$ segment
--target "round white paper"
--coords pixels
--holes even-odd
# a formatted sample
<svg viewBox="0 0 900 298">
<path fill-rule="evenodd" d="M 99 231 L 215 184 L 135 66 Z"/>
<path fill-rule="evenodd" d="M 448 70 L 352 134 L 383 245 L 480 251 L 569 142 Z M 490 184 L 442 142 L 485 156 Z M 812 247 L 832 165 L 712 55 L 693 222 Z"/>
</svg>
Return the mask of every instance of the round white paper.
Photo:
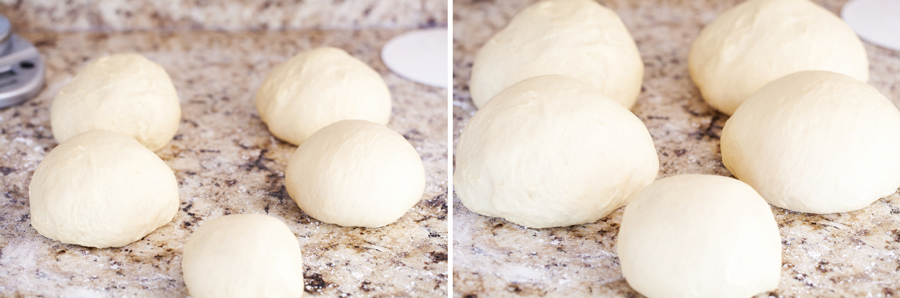
<svg viewBox="0 0 900 298">
<path fill-rule="evenodd" d="M 864 40 L 880 46 L 895 50 L 900 51 L 900 1 L 894 0 L 855 0 L 845 4 L 841 12 L 841 16 L 856 33 Z"/>
<path fill-rule="evenodd" d="M 435 28 L 408 32 L 393 38 L 381 49 L 382 60 L 390 70 L 409 80 L 431 86 L 443 88 L 448 88 L 448 32 L 446 28 Z"/>
</svg>

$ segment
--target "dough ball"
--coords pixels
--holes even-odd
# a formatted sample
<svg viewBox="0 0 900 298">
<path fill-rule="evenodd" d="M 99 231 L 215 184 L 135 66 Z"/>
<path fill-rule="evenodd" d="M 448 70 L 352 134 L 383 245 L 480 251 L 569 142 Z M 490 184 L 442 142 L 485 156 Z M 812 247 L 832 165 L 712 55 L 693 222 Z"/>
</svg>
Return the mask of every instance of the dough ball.
<svg viewBox="0 0 900 298">
<path fill-rule="evenodd" d="M 69 84 L 65 85 L 52 102 L 51 113 L 52 132 L 56 140 L 61 143 L 74 136 L 89 131 L 102 129 L 117 132 L 133 138 L 152 151 L 160 150 L 175 136 L 181 117 L 181 111 L 178 95 L 166 71 L 159 65 L 138 54 L 116 54 L 95 59 L 82 68 Z"/>
<path fill-rule="evenodd" d="M 544 75 L 555 74 L 565 75 L 594 86 L 625 107 L 631 108 L 640 92 L 643 74 L 643 63 L 634 41 L 616 13 L 591 0 L 545 0 L 529 6 L 517 14 L 507 26 L 486 42 L 476 55 L 471 75 L 470 88 L 472 99 L 477 107 L 481 107 L 490 99 L 511 85 L 528 78 Z"/>
<path fill-rule="evenodd" d="M 68 139 L 49 152 L 36 169 L 29 187 L 31 224 L 43 236 L 66 243 L 99 248 L 124 246 L 138 240 L 172 220 L 180 204 L 177 181 L 171 169 L 155 154 L 130 137 L 106 130 L 93 130 Z"/>
<path fill-rule="evenodd" d="M 325 127 L 314 134 L 305 142 L 299 146 L 291 157 L 285 172 L 286 188 L 292 199 L 309 215 L 323 222 L 346 226 L 378 227 L 395 222 L 420 200 L 425 188 L 425 176 L 423 164 L 417 152 L 403 136 L 386 127 L 363 120 L 344 120 Z"/>
<path fill-rule="evenodd" d="M 381 76 L 369 66 L 340 49 L 328 47 L 323 47 L 301 53 L 273 70 L 265 80 L 257 92 L 256 99 L 256 106 L 261 119 L 266 123 L 271 133 L 280 139 L 298 146 L 319 129 L 341 120 L 354 119 L 367 120 L 384 126 L 388 123 L 392 107 L 390 92 Z"/>
<path fill-rule="evenodd" d="M 802 70 L 828 70 L 848 75 L 864 82 L 868 80 L 868 63 L 866 51 L 861 41 L 848 25 L 829 11 L 807 0 L 750 0 L 728 10 L 703 29 L 692 45 L 689 56 L 689 68 L 692 79 L 699 88 L 705 101 L 718 110 L 729 115 L 749 96 L 764 85 L 780 77 Z"/>
<path fill-rule="evenodd" d="M 900 185 L 900 111 L 884 96 L 871 86 L 847 76 L 827 71 L 804 71 L 789 75 L 771 82 L 749 97 L 724 126 L 721 141 L 721 149 L 724 165 L 739 179 L 754 187 L 767 201 L 776 206 L 800 212 L 819 213 L 845 212 L 864 208 L 880 198 L 894 193 Z"/>
<path fill-rule="evenodd" d="M 631 287 L 647 297 L 711 297 L 747 297 L 778 288 L 782 263 L 781 237 L 770 206 L 749 186 L 735 179 L 712 175 L 678 175 L 659 180 L 637 193 L 625 209 L 617 239 L 617 249 L 623 275 Z"/>
<path fill-rule="evenodd" d="M 454 181 L 458 197 L 469 210 L 488 216 L 501 217 L 518 224 L 534 228 L 566 226 L 594 222 L 626 203 L 632 193 L 651 183 L 657 175 L 659 163 L 654 144 L 646 127 L 636 116 L 594 87 L 562 75 L 548 75 L 527 79 L 511 86 L 496 96 L 479 110 L 464 128 L 457 145 Z"/>
<path fill-rule="evenodd" d="M 297 238 L 283 222 L 273 217 L 257 214 L 223 215 L 200 226 L 190 237 L 184 247 L 182 266 L 184 280 L 192 298 L 267 297 L 301 297 L 304 291 L 303 270 L 301 252 Z"/>
</svg>

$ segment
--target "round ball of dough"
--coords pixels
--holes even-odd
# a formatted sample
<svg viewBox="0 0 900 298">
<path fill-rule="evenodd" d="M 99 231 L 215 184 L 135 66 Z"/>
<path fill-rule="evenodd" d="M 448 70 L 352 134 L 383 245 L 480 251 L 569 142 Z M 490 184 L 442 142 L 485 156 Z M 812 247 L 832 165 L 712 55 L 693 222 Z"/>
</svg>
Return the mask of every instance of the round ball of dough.
<svg viewBox="0 0 900 298">
<path fill-rule="evenodd" d="M 749 297 L 778 287 L 782 263 L 781 237 L 770 206 L 748 185 L 732 178 L 710 175 L 678 175 L 659 180 L 640 191 L 625 208 L 617 240 L 617 249 L 623 275 L 631 287 L 647 297 Z"/>
<path fill-rule="evenodd" d="M 724 165 L 738 178 L 752 186 L 772 205 L 800 212 L 823 213 L 845 212 L 863 208 L 880 198 L 894 193 L 900 184 L 900 111 L 885 97 L 874 88 L 848 76 L 826 71 L 805 71 L 792 74 L 771 82 L 749 97 L 725 124 L 721 139 L 721 149 Z"/>
<path fill-rule="evenodd" d="M 330 125 L 320 130 L 299 146 L 291 157 L 285 172 L 286 188 L 289 194 L 302 210 L 311 216 L 323 222 L 346 226 L 378 227 L 395 222 L 420 200 L 425 188 L 425 176 L 423 164 L 417 152 L 403 136 L 384 126 L 361 120 L 343 120 Z"/>
<path fill-rule="evenodd" d="M 646 127 L 635 115 L 594 87 L 561 75 L 547 75 L 524 80 L 511 86 L 493 98 L 477 112 L 464 128 L 457 145 L 454 181 L 458 196 L 467 208 L 483 215 L 500 217 L 524 226 L 536 228 L 566 226 L 594 222 L 626 203 L 632 193 L 651 183 L 657 175 L 659 163 L 654 144 Z"/>
<path fill-rule="evenodd" d="M 354 119 L 365 120 L 384 125 L 388 123 L 392 107 L 390 92 L 381 76 L 369 66 L 340 49 L 328 47 L 323 47 L 301 53 L 273 70 L 263 82 L 256 95 L 256 106 L 261 119 L 266 123 L 271 133 L 280 139 L 298 146 L 319 129 L 341 120 Z"/>
<path fill-rule="evenodd" d="M 552 74 L 564 75 L 594 86 L 625 107 L 631 109 L 640 92 L 643 74 L 643 63 L 634 41 L 616 13 L 592 0 L 545 0 L 529 6 L 517 14 L 507 26 L 486 42 L 476 55 L 471 75 L 470 88 L 472 99 L 477 107 L 481 107 L 490 99 L 508 87 L 527 78 Z"/>
<path fill-rule="evenodd" d="M 184 247 L 182 266 L 184 281 L 192 297 L 199 298 L 260 297 L 301 297 L 304 291 L 303 270 L 301 252 L 297 238 L 283 222 L 271 216 L 256 214 L 239 214 L 219 217 L 203 224 L 191 235 Z"/>
<path fill-rule="evenodd" d="M 53 101 L 51 109 L 51 123 L 53 135 L 57 141 L 61 143 L 74 136 L 88 131 L 103 129 L 120 133 L 135 139 L 152 151 L 160 150 L 175 136 L 181 117 L 181 111 L 178 95 L 166 71 L 159 65 L 138 54 L 116 54 L 95 59 L 82 68 L 69 84 L 64 86 Z"/>
<path fill-rule="evenodd" d="M 848 25 L 829 11 L 807 0 L 750 0 L 728 10 L 703 29 L 692 45 L 689 56 L 689 68 L 692 79 L 700 90 L 705 101 L 721 112 L 731 115 L 745 99 L 766 84 L 785 75 L 804 70 L 827 70 L 848 75 L 864 82 L 868 80 L 868 63 L 866 51 L 861 41 Z"/>
<path fill-rule="evenodd" d="M 171 221 L 178 209 L 179 201 L 178 184 L 172 171 L 159 157 L 132 138 L 107 130 L 94 130 L 74 136 L 63 142 L 51 151 L 37 167 L 29 187 L 31 224 L 41 235 L 66 243 L 99 248 L 123 246 L 136 241 Z"/>
</svg>

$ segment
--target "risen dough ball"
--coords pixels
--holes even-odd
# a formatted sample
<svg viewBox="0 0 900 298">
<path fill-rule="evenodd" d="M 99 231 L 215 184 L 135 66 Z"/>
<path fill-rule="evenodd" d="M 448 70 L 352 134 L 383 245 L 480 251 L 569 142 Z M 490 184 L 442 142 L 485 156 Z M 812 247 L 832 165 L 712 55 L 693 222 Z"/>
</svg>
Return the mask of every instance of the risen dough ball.
<svg viewBox="0 0 900 298">
<path fill-rule="evenodd" d="M 190 237 L 184 247 L 182 266 L 184 280 L 192 298 L 268 297 L 272 298 L 283 297 L 300 298 L 304 292 L 303 271 L 301 252 L 297 238 L 284 223 L 273 217 L 256 214 L 243 214 L 222 216 L 203 224 Z"/>
<path fill-rule="evenodd" d="M 566 226 L 594 222 L 626 203 L 631 194 L 654 181 L 658 170 L 659 162 L 651 136 L 644 125 L 636 116 L 592 86 L 561 75 L 547 75 L 524 80 L 511 86 L 496 96 L 478 111 L 465 127 L 459 139 L 456 154 L 457 160 L 454 180 L 459 198 L 467 208 L 482 215 L 501 217 L 524 226 L 536 228 Z"/>
<path fill-rule="evenodd" d="M 679 175 L 659 180 L 637 193 L 625 209 L 617 239 L 617 249 L 623 275 L 631 287 L 647 297 L 708 297 L 712 298 L 729 297 L 743 298 L 778 288 L 781 270 L 781 240 L 778 228 L 769 205 L 749 186 L 735 179 L 711 175 Z"/>
<path fill-rule="evenodd" d="M 713 107 L 730 116 L 746 98 L 767 83 L 788 74 L 804 70 L 828 70 L 848 75 L 864 82 L 868 80 L 868 60 L 863 44 L 849 26 L 829 11 L 807 0 L 750 0 L 728 10 L 707 26 L 694 41 L 689 54 L 689 66 L 691 77 L 700 90 L 704 99 Z"/>
<path fill-rule="evenodd" d="M 795 211 L 815 213 L 845 212 L 864 208 L 879 198 L 894 193 L 900 185 L 900 114 L 894 105 L 873 87 L 845 75 L 824 71 L 805 71 L 789 75 L 769 83 L 747 99 L 724 126 L 721 141 L 721 149 L 724 165 L 738 178 L 752 186 L 771 204 Z"/>
<path fill-rule="evenodd" d="M 285 172 L 286 187 L 289 194 L 304 212 L 321 221 L 346 226 L 377 227 L 393 223 L 418 202 L 424 192 L 425 176 L 423 164 L 417 152 L 403 136 L 386 127 L 362 120 L 343 120 L 321 129 L 300 145 L 292 156 Z"/>
<path fill-rule="evenodd" d="M 273 70 L 265 80 L 257 92 L 256 99 L 256 106 L 262 121 L 266 123 L 271 133 L 280 139 L 296 145 L 300 144 L 318 130 L 335 122 L 350 119 L 366 120 L 383 125 L 388 123 L 391 111 L 391 96 L 387 86 L 379 74 L 363 62 L 336 48 L 323 47 L 301 53 Z"/>
<path fill-rule="evenodd" d="M 61 143 L 78 134 L 89 131 L 101 129 L 117 132 L 133 138 L 154 152 L 164 146 L 175 136 L 181 117 L 180 104 L 176 90 L 165 70 L 159 65 L 138 54 L 116 54 L 95 59 L 82 68 L 69 84 L 62 88 L 52 103 L 51 112 L 52 131 L 56 140 Z"/>
<path fill-rule="evenodd" d="M 470 88 L 472 99 L 476 106 L 481 107 L 490 99 L 506 88 L 522 80 L 537 76 L 552 74 L 564 75 L 594 86 L 625 107 L 631 108 L 640 92 L 643 73 L 643 64 L 633 39 L 615 12 L 600 5 L 592 0 L 545 0 L 529 6 L 517 14 L 507 26 L 486 42 L 476 55 L 471 75 Z"/>
<path fill-rule="evenodd" d="M 174 174 L 160 158 L 132 138 L 107 130 L 94 130 L 69 138 L 51 151 L 37 167 L 29 187 L 30 205 L 32 226 L 44 236 L 66 243 L 101 248 L 123 246 L 136 241 L 172 220 L 178 208 L 179 202 L 178 186 Z"/>
</svg>

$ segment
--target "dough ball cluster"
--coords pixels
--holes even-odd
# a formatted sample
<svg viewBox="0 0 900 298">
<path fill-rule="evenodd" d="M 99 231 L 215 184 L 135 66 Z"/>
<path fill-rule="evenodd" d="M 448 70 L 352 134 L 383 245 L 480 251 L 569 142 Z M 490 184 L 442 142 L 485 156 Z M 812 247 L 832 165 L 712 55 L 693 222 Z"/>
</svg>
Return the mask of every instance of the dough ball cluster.
<svg viewBox="0 0 900 298">
<path fill-rule="evenodd" d="M 704 99 L 713 107 L 729 116 L 753 93 L 766 84 L 785 75 L 804 70 L 825 70 L 844 74 L 864 82 L 869 79 L 867 54 L 860 39 L 845 22 L 829 11 L 807 0 L 750 0 L 728 10 L 703 29 L 690 48 L 689 65 L 691 77 L 700 90 Z"/>
<path fill-rule="evenodd" d="M 364 120 L 383 125 L 388 123 L 392 108 L 391 95 L 387 86 L 381 76 L 369 66 L 340 49 L 328 47 L 324 47 L 307 51 L 299 54 L 285 63 L 278 66 L 269 74 L 258 90 L 256 96 L 256 107 L 262 121 L 266 123 L 271 133 L 280 139 L 298 146 L 318 130 L 335 122 L 350 119 Z"/>
<path fill-rule="evenodd" d="M 36 169 L 29 188 L 31 224 L 41 235 L 66 243 L 101 248 L 122 246 L 136 241 L 172 220 L 178 209 L 179 201 L 178 186 L 174 174 L 159 157 L 132 138 L 115 132 L 104 130 L 94 130 L 71 137 L 49 152 Z"/>
<path fill-rule="evenodd" d="M 384 126 L 362 120 L 343 120 L 321 129 L 300 145 L 291 157 L 285 173 L 286 187 L 289 194 L 303 211 L 320 221 L 345 226 L 377 227 L 393 223 L 418 202 L 424 192 L 425 174 L 422 162 L 417 152 L 403 136 Z"/>
<path fill-rule="evenodd" d="M 749 297 L 778 287 L 782 263 L 781 237 L 771 209 L 762 197 L 748 185 L 735 179 L 712 175 L 679 175 L 658 180 L 637 193 L 625 209 L 617 239 L 617 250 L 623 274 L 629 285 L 642 294 L 649 297 Z"/>
<path fill-rule="evenodd" d="M 56 140 L 61 143 L 74 136 L 84 132 L 101 129 L 113 131 L 133 138 L 152 151 L 157 151 L 166 145 L 175 135 L 181 118 L 180 104 L 176 90 L 165 70 L 159 65 L 138 54 L 117 54 L 94 59 L 82 68 L 69 84 L 65 85 L 52 102 L 51 113 L 52 132 Z"/>
<path fill-rule="evenodd" d="M 796 211 L 814 213 L 830 213 L 851 211 L 863 208 L 880 198 L 894 193 L 900 185 L 900 111 L 884 96 L 873 87 L 851 77 L 829 71 L 802 71 L 778 79 L 768 84 L 748 98 L 728 121 L 724 127 L 721 140 L 721 149 L 724 165 L 738 178 L 752 186 L 768 201 L 774 205 Z"/>
<path fill-rule="evenodd" d="M 643 63 L 634 41 L 616 13 L 592 0 L 545 0 L 529 6 L 517 14 L 507 26 L 486 42 L 478 52 L 473 64 L 470 85 L 471 97 L 476 107 L 482 107 L 486 102 L 506 88 L 527 78 L 552 74 L 564 75 L 594 86 L 626 108 L 631 108 L 640 92 L 643 74 Z"/>
<path fill-rule="evenodd" d="M 548 75 L 527 79 L 513 85 L 501 92 L 481 108 L 468 123 L 460 136 L 456 152 L 457 168 L 453 178 L 460 199 L 467 208 L 483 215 L 501 217 L 524 226 L 537 228 L 566 226 L 594 222 L 624 204 L 633 193 L 652 182 L 657 175 L 659 162 L 653 142 L 647 129 L 634 114 L 593 86 L 562 75 Z"/>
<path fill-rule="evenodd" d="M 297 298 L 303 295 L 304 289 L 302 257 L 298 241 L 287 225 L 272 216 L 255 214 L 221 216 L 201 225 L 190 237 L 184 247 L 182 266 L 184 281 L 192 297 L 205 298 L 270 297 L 277 298 Z"/>
</svg>

